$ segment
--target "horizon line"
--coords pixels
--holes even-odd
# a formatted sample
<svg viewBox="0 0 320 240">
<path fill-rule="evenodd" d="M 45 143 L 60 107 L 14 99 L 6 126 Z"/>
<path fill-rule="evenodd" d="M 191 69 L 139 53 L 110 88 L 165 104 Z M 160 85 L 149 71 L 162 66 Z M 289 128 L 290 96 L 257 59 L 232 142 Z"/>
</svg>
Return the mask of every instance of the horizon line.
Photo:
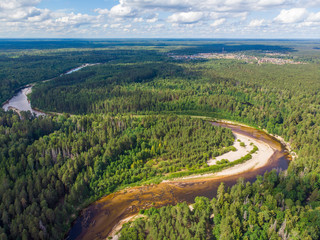
<svg viewBox="0 0 320 240">
<path fill-rule="evenodd" d="M 21 38 L 23 37 L 12 38 L 0 37 L 0 40 L 283 40 L 320 40 L 320 38 L 249 38 L 251 37 L 245 38 L 196 38 L 184 37 L 186 38 L 178 37 L 126 37 L 128 38 L 123 37 L 107 38 L 109 37 L 103 38 L 90 38 L 80 37 L 76 38 L 70 37 L 31 37 Z"/>
</svg>

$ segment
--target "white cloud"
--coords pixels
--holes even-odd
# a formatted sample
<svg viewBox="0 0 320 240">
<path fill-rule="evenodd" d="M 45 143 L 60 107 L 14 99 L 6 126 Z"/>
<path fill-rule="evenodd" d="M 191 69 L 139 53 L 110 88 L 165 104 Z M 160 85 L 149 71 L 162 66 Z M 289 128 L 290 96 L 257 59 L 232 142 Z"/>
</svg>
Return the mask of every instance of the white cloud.
<svg viewBox="0 0 320 240">
<path fill-rule="evenodd" d="M 260 0 L 258 3 L 259 6 L 264 7 L 262 6 L 266 7 L 277 6 L 286 4 L 286 3 L 290 1 L 282 0 Z"/>
<path fill-rule="evenodd" d="M 34 16 L 30 16 L 28 17 L 28 21 L 33 22 L 41 22 L 50 18 L 51 17 L 50 14 L 50 10 L 46 9 L 41 9 L 40 12 L 41 13 Z"/>
<path fill-rule="evenodd" d="M 316 12 L 318 13 L 310 13 L 308 17 L 302 22 L 297 26 L 301 28 L 312 27 L 319 27 L 320 25 L 320 12 Z"/>
<path fill-rule="evenodd" d="M 111 23 L 110 28 L 118 28 L 122 25 L 120 24 L 112 24 Z"/>
<path fill-rule="evenodd" d="M 132 8 L 127 6 L 121 5 L 123 4 L 119 4 L 111 8 L 108 14 L 112 17 L 120 18 L 127 17 L 134 17 L 136 14 Z"/>
<path fill-rule="evenodd" d="M 49 32 L 56 34 L 63 33 L 67 34 L 68 33 L 77 31 L 80 32 L 85 32 L 89 29 L 80 29 L 81 26 L 92 24 L 92 26 L 99 26 L 97 17 L 79 13 L 75 14 L 74 12 L 69 13 L 65 11 L 52 11 L 48 9 L 41 9 L 36 7 L 40 2 L 40 0 L 0 0 L 0 33 L 4 33 L 6 37 L 11 32 L 15 32 L 23 34 L 37 34 L 36 36 Z"/>
<path fill-rule="evenodd" d="M 210 23 L 210 26 L 215 27 L 219 26 L 220 25 L 221 25 L 226 22 L 226 19 L 224 18 L 219 19 L 215 20 L 211 25 Z"/>
<path fill-rule="evenodd" d="M 0 19 L 2 19 L 8 21 L 17 21 L 34 17 L 40 15 L 41 15 L 41 10 L 33 7 L 29 7 L 29 8 L 22 9 L 24 8 L 19 8 L 15 10 L 9 10 L 0 12 Z"/>
<path fill-rule="evenodd" d="M 153 17 L 155 18 L 147 19 L 148 24 L 149 23 L 154 23 L 158 21 L 158 18 L 157 17 Z"/>
<path fill-rule="evenodd" d="M 158 9 L 167 10 L 174 9 L 174 10 L 178 9 L 182 10 L 191 7 L 193 0 L 120 0 L 121 4 L 137 8 L 144 9 Z"/>
<path fill-rule="evenodd" d="M 211 12 L 207 14 L 208 20 L 216 19 L 214 20 L 223 18 L 228 19 L 235 19 L 246 20 L 247 16 L 248 16 L 248 12 L 235 12 L 237 13 L 231 12 L 222 12 L 224 13 L 218 12 Z"/>
<path fill-rule="evenodd" d="M 47 9 L 40 9 L 35 7 L 36 5 L 40 3 L 41 0 L 0 0 L 0 20 L 3 21 L 7 22 L 28 21 L 26 20 L 35 21 L 39 21 L 43 20 L 47 18 L 50 11 Z"/>
<path fill-rule="evenodd" d="M 162 24 L 157 24 L 156 23 L 155 28 L 162 28 L 166 25 Z"/>
<path fill-rule="evenodd" d="M 316 12 L 318 13 L 310 13 L 310 14 L 306 20 L 308 22 L 320 22 L 320 12 Z"/>
<path fill-rule="evenodd" d="M 299 0 L 298 2 L 300 6 L 305 7 L 319 7 L 320 5 L 320 0 Z"/>
<path fill-rule="evenodd" d="M 13 10 L 19 8 L 23 8 L 37 5 L 38 4 L 42 1 L 40 0 L 1 0 L 0 3 L 0 11 L 3 10 Z"/>
<path fill-rule="evenodd" d="M 176 13 L 168 17 L 168 21 L 174 23 L 184 24 L 188 24 L 195 23 L 199 21 L 203 18 L 204 14 L 201 12 L 182 12 L 180 13 Z"/>
<path fill-rule="evenodd" d="M 288 24 L 289 23 L 295 23 L 303 21 L 307 16 L 308 13 L 306 9 L 304 8 L 291 8 L 293 9 L 285 10 L 286 9 L 281 10 L 280 14 L 275 18 L 273 19 L 277 22 Z"/>
<path fill-rule="evenodd" d="M 320 12 L 315 12 L 316 7 L 320 5 L 320 0 L 201 0 L 113 0 L 114 6 L 107 9 L 101 4 L 101 8 L 89 9 L 85 12 L 70 12 L 70 10 L 56 10 L 44 9 L 39 7 L 40 0 L 0 0 L 0 37 L 10 36 L 6 33 L 16 32 L 16 36 L 32 33 L 36 36 L 43 36 L 43 32 L 57 36 L 79 36 L 88 37 L 88 33 L 93 37 L 94 32 L 105 34 L 100 36 L 114 36 L 131 37 L 125 31 L 135 32 L 138 37 L 146 36 L 159 37 L 170 36 L 175 37 L 190 36 L 207 37 L 209 32 L 214 33 L 218 37 L 226 37 L 243 36 L 247 33 L 252 35 L 258 33 L 253 31 L 255 27 L 263 27 L 263 31 L 259 32 L 261 38 L 264 30 L 267 37 L 287 36 L 286 32 L 295 33 L 292 29 L 296 30 L 296 36 L 300 36 L 298 30 L 306 33 L 310 32 L 310 36 L 320 35 Z M 280 11 L 274 19 L 273 12 Z M 254 19 L 258 16 L 263 16 L 264 19 Z M 228 23 L 228 27 L 220 27 Z M 93 9 L 94 13 L 90 14 Z"/>
<path fill-rule="evenodd" d="M 96 12 L 101 15 L 105 15 L 109 13 L 109 10 L 108 9 L 104 9 L 98 8 L 93 11 Z"/>
<path fill-rule="evenodd" d="M 233 13 L 233 17 L 236 18 L 240 18 L 242 20 L 246 20 L 248 15 L 248 12 L 243 12 L 234 14 Z"/>
<path fill-rule="evenodd" d="M 60 24 L 64 24 L 76 26 L 79 27 L 77 26 L 88 24 L 92 22 L 93 17 L 86 14 L 82 14 L 78 13 L 79 14 L 69 13 L 71 14 L 64 15 L 60 17 L 53 20 L 53 22 Z"/>
<path fill-rule="evenodd" d="M 292 4 L 293 0 L 201 0 L 203 1 L 195 0 L 121 0 L 120 3 L 125 6 L 128 6 L 139 9 L 148 9 L 157 10 L 178 12 L 195 11 L 212 11 L 221 12 L 230 11 L 234 12 L 243 11 L 247 11 L 257 9 L 265 9 L 282 6 L 288 6 Z"/>
<path fill-rule="evenodd" d="M 249 27 L 258 27 L 262 26 L 265 20 L 264 19 L 258 20 L 259 19 L 255 19 L 251 21 L 250 20 Z"/>
<path fill-rule="evenodd" d="M 134 18 L 134 20 L 132 20 L 136 23 L 139 23 L 144 21 L 143 18 L 139 17 L 141 18 Z"/>
</svg>

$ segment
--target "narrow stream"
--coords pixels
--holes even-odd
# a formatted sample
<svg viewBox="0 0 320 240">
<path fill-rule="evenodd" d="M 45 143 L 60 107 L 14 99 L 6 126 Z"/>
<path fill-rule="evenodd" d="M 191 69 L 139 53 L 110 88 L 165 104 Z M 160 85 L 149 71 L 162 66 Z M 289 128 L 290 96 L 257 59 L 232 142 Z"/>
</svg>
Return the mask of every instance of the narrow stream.
<svg viewBox="0 0 320 240">
<path fill-rule="evenodd" d="M 219 185 L 222 181 L 228 186 L 234 185 L 240 177 L 252 182 L 255 180 L 257 175 L 263 175 L 265 172 L 273 169 L 284 170 L 288 168 L 290 157 L 282 144 L 276 139 L 262 131 L 257 130 L 253 128 L 224 123 L 212 123 L 216 125 L 230 128 L 235 133 L 239 133 L 263 142 L 267 144 L 275 150 L 274 154 L 271 156 L 266 165 L 260 168 L 246 171 L 240 174 L 218 178 L 196 179 L 180 180 L 168 182 L 163 182 L 159 184 L 146 186 L 135 187 L 119 191 L 102 198 L 83 210 L 79 217 L 74 223 L 67 237 L 68 240 L 75 239 L 106 239 L 114 227 L 122 220 L 138 213 L 140 209 L 144 209 L 152 207 L 160 207 L 170 204 L 174 205 L 185 201 L 190 204 L 194 202 L 195 197 L 200 196 L 204 196 L 211 199 L 215 196 Z"/>
</svg>

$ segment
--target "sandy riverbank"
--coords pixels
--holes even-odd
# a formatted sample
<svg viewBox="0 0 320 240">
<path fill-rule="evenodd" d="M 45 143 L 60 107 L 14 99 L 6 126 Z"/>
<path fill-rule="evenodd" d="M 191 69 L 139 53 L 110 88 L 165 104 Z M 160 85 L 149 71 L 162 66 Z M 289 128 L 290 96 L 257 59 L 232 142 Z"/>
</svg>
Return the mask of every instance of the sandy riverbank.
<svg viewBox="0 0 320 240">
<path fill-rule="evenodd" d="M 289 142 L 285 141 L 285 139 L 283 137 L 270 133 L 265 129 L 261 129 L 261 127 L 259 127 L 260 129 L 269 135 L 270 135 L 278 140 L 285 146 L 291 157 L 291 160 L 293 160 L 297 158 L 298 156 L 296 152 L 294 152 L 293 148 Z M 219 119 L 217 119 L 216 122 L 224 123 L 229 124 L 230 124 L 247 127 L 251 127 L 251 126 L 234 121 Z"/>
<path fill-rule="evenodd" d="M 136 215 L 131 216 L 124 219 L 120 220 L 118 224 L 114 226 L 114 227 L 109 235 L 106 239 L 106 240 L 111 238 L 113 240 L 118 240 L 120 236 L 119 232 L 122 228 L 122 227 L 124 224 L 134 220 L 140 217 L 144 217 L 144 216 L 140 214 L 136 214 Z"/>
<path fill-rule="evenodd" d="M 192 176 L 193 179 L 184 180 L 180 178 L 164 181 L 158 184 L 146 185 L 128 188 L 106 196 L 88 206 L 81 214 L 82 217 L 75 221 L 71 230 L 71 239 L 106 239 L 108 236 L 117 237 L 117 233 L 121 228 L 122 224 L 128 221 L 133 216 L 137 216 L 140 209 L 148 209 L 152 206 L 157 208 L 169 205 L 175 205 L 180 202 L 186 202 L 192 205 L 196 196 L 203 196 L 211 199 L 214 197 L 219 186 L 222 181 L 228 186 L 233 186 L 239 178 L 244 178 L 248 181 L 254 181 L 257 175 L 263 175 L 266 171 L 270 171 L 277 168 L 286 169 L 289 161 L 288 156 L 283 146 L 279 141 L 260 130 L 244 126 L 220 123 L 215 126 L 229 127 L 233 133 L 243 135 L 243 143 L 246 137 L 250 147 L 244 152 L 245 154 L 254 147 L 249 143 L 251 142 L 260 149 L 253 155 L 253 159 L 248 160 L 245 164 L 239 164 L 234 168 L 226 169 L 219 173 L 205 175 Z M 246 169 L 243 171 L 239 171 L 240 167 Z M 88 224 L 88 219 L 92 224 Z M 234 172 L 240 172 L 238 175 Z M 267 155 L 260 159 L 263 155 Z"/>
<path fill-rule="evenodd" d="M 250 138 L 243 135 L 237 133 L 233 133 L 233 134 L 235 138 L 233 145 L 236 149 L 236 151 L 231 151 L 211 159 L 206 163 L 210 166 L 217 164 L 217 162 L 223 160 L 221 159 L 226 159 L 230 161 L 228 162 L 232 162 L 244 156 L 250 152 L 253 148 L 253 143 Z M 240 144 L 240 142 L 243 142 L 245 145 L 243 148 Z"/>
<path fill-rule="evenodd" d="M 236 133 L 237 137 L 243 142 L 245 142 L 246 145 L 252 143 L 259 148 L 257 152 L 252 154 L 252 159 L 249 160 L 243 163 L 216 173 L 214 176 L 226 176 L 238 174 L 252 169 L 256 169 L 262 167 L 268 163 L 268 161 L 274 153 L 275 151 L 267 144 L 263 142 L 247 136 Z M 240 150 L 238 146 L 238 151 L 232 153 L 237 153 L 239 150 L 239 154 L 237 159 L 235 155 L 233 162 L 234 161 L 246 155 L 249 151 L 250 150 L 245 150 L 240 145 Z M 233 160 L 230 160 L 227 158 L 230 162 L 231 161 Z M 223 157 L 223 155 L 219 157 Z"/>
<path fill-rule="evenodd" d="M 257 169 L 266 165 L 273 154 L 274 154 L 275 150 L 267 144 L 263 142 L 253 138 L 234 132 L 235 140 L 233 146 L 238 150 L 229 152 L 208 161 L 208 165 L 214 165 L 218 161 L 223 159 L 227 159 L 231 162 L 235 161 L 244 156 L 248 154 L 254 147 L 254 145 L 258 147 L 258 151 L 252 155 L 252 159 L 249 160 L 243 163 L 216 173 L 211 173 L 200 175 L 194 175 L 172 180 L 162 181 L 165 182 L 177 182 L 181 180 L 184 180 L 200 178 L 219 178 L 239 174 L 250 170 Z M 118 232 L 122 229 L 123 224 L 136 219 L 139 214 L 137 214 L 121 220 L 116 226 L 114 226 L 111 232 L 108 236 L 114 240 L 118 240 L 119 236 Z M 239 140 L 245 144 L 245 147 L 241 146 Z"/>
<path fill-rule="evenodd" d="M 272 136 L 278 140 L 285 146 L 291 157 L 292 162 L 293 161 L 298 157 L 297 153 L 293 151 L 293 148 L 289 142 L 286 142 L 284 138 L 280 136 L 273 134 L 267 133 L 269 132 L 265 129 L 262 130 L 264 131 L 268 134 Z"/>
<path fill-rule="evenodd" d="M 247 154 L 252 150 L 254 145 L 258 147 L 258 151 L 252 155 L 252 159 L 249 160 L 241 164 L 239 164 L 233 167 L 228 168 L 216 173 L 210 173 L 194 175 L 189 176 L 173 180 L 169 180 L 168 182 L 173 181 L 185 180 L 199 178 L 209 178 L 222 177 L 234 175 L 242 173 L 253 169 L 257 169 L 266 165 L 273 154 L 274 154 L 275 150 L 267 144 L 263 142 L 248 136 L 234 132 L 235 140 L 233 145 L 238 151 L 231 151 L 208 161 L 209 166 L 216 164 L 216 162 L 226 158 L 230 162 L 232 162 L 239 159 Z M 240 142 L 238 140 L 245 143 L 245 147 L 240 146 Z"/>
</svg>

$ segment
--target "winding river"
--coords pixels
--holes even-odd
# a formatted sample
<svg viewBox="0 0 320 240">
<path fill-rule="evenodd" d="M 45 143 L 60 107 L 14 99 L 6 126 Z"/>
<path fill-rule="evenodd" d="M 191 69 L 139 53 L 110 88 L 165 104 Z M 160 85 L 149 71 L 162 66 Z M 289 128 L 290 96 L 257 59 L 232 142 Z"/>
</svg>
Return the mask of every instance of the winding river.
<svg viewBox="0 0 320 240">
<path fill-rule="evenodd" d="M 262 131 L 253 128 L 226 123 L 221 123 L 215 122 L 214 125 L 230 128 L 235 133 L 242 134 L 269 145 L 275 151 L 269 159 L 266 165 L 257 169 L 250 169 L 236 175 L 220 177 L 212 177 L 193 179 L 180 179 L 152 185 L 129 188 L 106 196 L 95 202 L 85 209 L 82 212 L 73 225 L 67 236 L 67 240 L 76 239 L 105 239 L 117 228 L 120 221 L 137 214 L 140 209 L 144 209 L 152 207 L 159 207 L 171 204 L 175 204 L 185 201 L 190 204 L 193 203 L 196 196 L 204 196 L 210 198 L 214 197 L 221 182 L 223 182 L 228 186 L 234 185 L 240 177 L 244 178 L 248 181 L 254 181 L 257 175 L 261 175 L 273 169 L 282 170 L 287 169 L 290 160 L 290 156 L 285 147 L 280 141 Z"/>
<path fill-rule="evenodd" d="M 35 84 L 29 84 L 23 87 L 22 87 L 20 91 L 18 91 L 16 95 L 4 103 L 2 107 L 5 111 L 13 110 L 19 113 L 22 111 L 29 111 L 37 116 L 44 115 L 46 114 L 44 113 L 36 110 L 31 107 L 31 104 L 27 97 L 27 95 L 31 93 L 33 85 Z M 76 68 L 70 70 L 65 73 L 60 75 L 60 76 L 70 74 L 77 71 L 89 66 L 97 65 L 97 63 L 95 64 L 84 64 Z M 48 79 L 50 80 L 44 80 L 43 82 L 49 81 L 53 79 Z"/>
<path fill-rule="evenodd" d="M 36 110 L 32 109 L 30 102 L 27 97 L 28 94 L 31 93 L 31 92 L 33 85 L 28 85 L 23 88 L 13 97 L 9 100 L 2 106 L 5 111 L 13 110 L 19 113 L 21 112 L 19 111 L 29 111 L 37 116 L 44 115 L 46 115 L 44 113 Z"/>
<path fill-rule="evenodd" d="M 229 175 L 217 177 L 212 176 L 192 179 L 180 179 L 163 182 L 159 184 L 128 188 L 106 196 L 95 202 L 82 211 L 80 215 L 74 223 L 67 236 L 67 240 L 76 239 L 106 239 L 122 220 L 137 214 L 140 209 L 144 209 L 152 207 L 159 207 L 171 204 L 175 205 L 180 202 L 186 201 L 188 203 L 193 203 L 196 196 L 204 196 L 210 198 L 214 197 L 221 182 L 223 182 L 228 186 L 234 185 L 240 177 L 244 178 L 248 181 L 254 181 L 257 175 L 261 175 L 273 169 L 283 170 L 287 169 L 291 157 L 286 150 L 285 146 L 278 140 L 264 132 L 253 128 L 228 123 L 214 122 L 214 125 L 230 128 L 235 133 L 241 134 L 266 144 L 272 148 L 274 152 L 263 167 L 247 170 L 235 175 Z M 30 111 L 37 115 L 44 115 L 44 113 L 32 109 L 31 105 L 26 96 L 32 91 L 33 83 L 22 88 L 14 97 L 9 100 L 2 106 L 5 111 L 12 110 L 19 112 L 22 111 Z M 70 74 L 93 64 L 85 64 L 64 74 Z"/>
</svg>

